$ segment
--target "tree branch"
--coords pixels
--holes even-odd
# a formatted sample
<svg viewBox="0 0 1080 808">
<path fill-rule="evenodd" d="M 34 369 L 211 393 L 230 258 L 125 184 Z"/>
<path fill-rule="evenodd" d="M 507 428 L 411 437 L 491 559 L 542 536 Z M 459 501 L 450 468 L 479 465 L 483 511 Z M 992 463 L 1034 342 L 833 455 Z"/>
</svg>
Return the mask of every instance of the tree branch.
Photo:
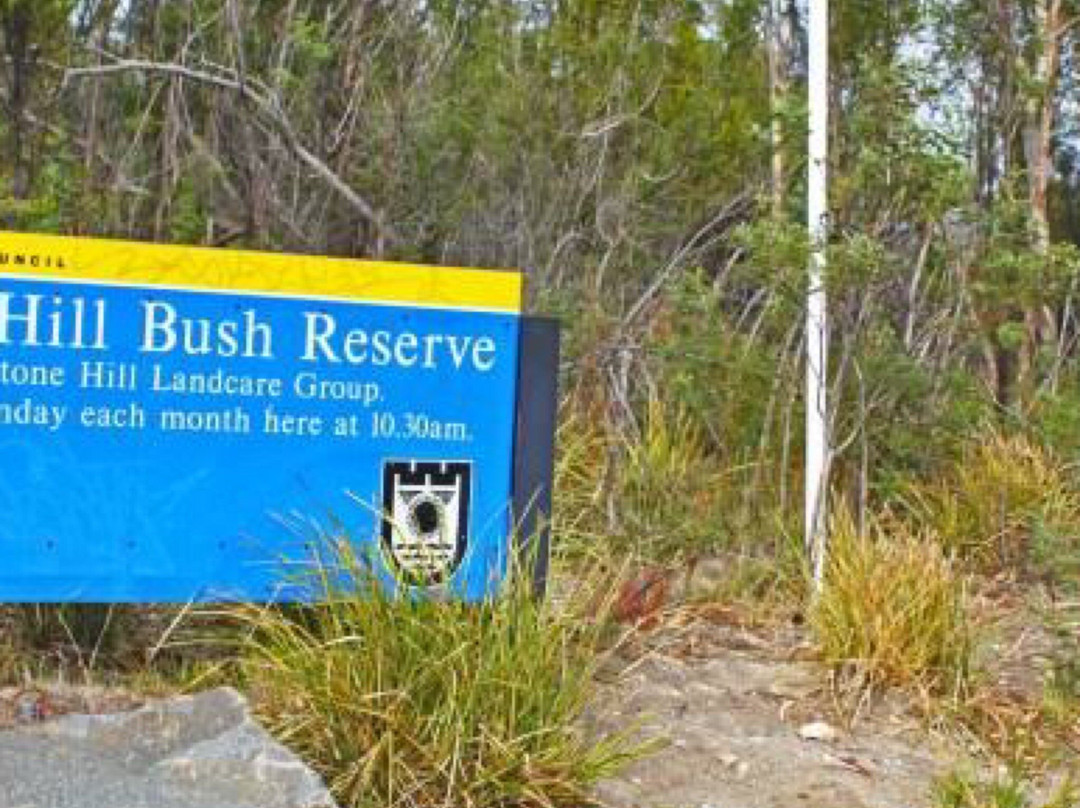
<svg viewBox="0 0 1080 808">
<path fill-rule="evenodd" d="M 138 73 L 168 75 L 238 93 L 248 101 L 269 121 L 278 129 L 292 153 L 349 204 L 358 214 L 376 229 L 380 243 L 396 238 L 392 228 L 386 223 L 382 214 L 340 176 L 301 142 L 284 111 L 273 99 L 254 89 L 250 81 L 241 81 L 230 72 L 214 73 L 179 64 L 110 57 L 114 59 L 110 64 L 65 69 L 61 87 L 94 76 L 107 76 L 133 72 Z"/>
</svg>

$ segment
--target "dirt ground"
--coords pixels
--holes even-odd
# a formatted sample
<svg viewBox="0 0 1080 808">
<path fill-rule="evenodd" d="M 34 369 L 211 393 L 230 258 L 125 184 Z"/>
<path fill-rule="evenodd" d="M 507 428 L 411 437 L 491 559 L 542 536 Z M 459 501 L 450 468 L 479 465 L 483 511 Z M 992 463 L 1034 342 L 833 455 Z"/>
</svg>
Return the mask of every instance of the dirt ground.
<svg viewBox="0 0 1080 808">
<path fill-rule="evenodd" d="M 891 691 L 870 700 L 863 689 L 837 687 L 815 657 L 808 630 L 794 623 L 753 624 L 737 611 L 720 606 L 671 606 L 654 629 L 634 631 L 606 673 L 604 688 L 586 721 L 590 731 L 605 733 L 634 727 L 641 738 L 658 739 L 663 746 L 599 787 L 598 796 L 610 808 L 916 808 L 933 805 L 933 783 L 943 773 L 960 771 L 986 781 L 1004 776 L 999 754 L 1010 749 L 1009 733 L 1032 739 L 1053 667 L 1067 659 L 1071 690 L 1080 692 L 1080 599 L 1062 600 L 1049 590 L 1006 580 L 985 586 L 974 596 L 982 640 L 976 653 L 979 698 L 999 730 L 981 738 L 918 706 L 910 693 Z M 1053 754 L 1043 749 L 1034 768 L 1025 763 L 1024 784 L 1031 805 L 1042 805 L 1061 783 L 1080 782 L 1080 718 L 1056 737 Z"/>
<path fill-rule="evenodd" d="M 657 628 L 629 632 L 627 641 L 601 671 L 601 690 L 585 720 L 587 730 L 599 734 L 631 731 L 655 744 L 655 750 L 601 785 L 596 796 L 609 808 L 921 808 L 932 805 L 931 787 L 937 776 L 958 766 L 987 772 L 986 760 L 952 733 L 933 734 L 905 695 L 895 692 L 869 703 L 840 702 L 827 671 L 813 661 L 813 648 L 805 628 L 783 623 L 762 627 L 744 623 L 736 613 L 717 606 L 678 610 L 666 615 Z M 984 608 L 999 628 L 999 636 L 986 650 L 996 696 L 1011 702 L 1039 698 L 1045 677 L 1045 662 L 1054 656 L 1053 639 L 1022 603 L 996 598 L 997 606 Z M 0 729 L 73 712 L 99 713 L 133 709 L 145 698 L 122 688 L 67 684 L 55 680 L 0 688 Z M 1068 617 L 1066 634 L 1080 641 L 1080 602 L 1062 611 Z M 1080 722 L 1074 736 L 1080 751 Z"/>
<path fill-rule="evenodd" d="M 597 795 L 611 808 L 911 808 L 930 805 L 930 783 L 957 758 L 953 751 L 937 747 L 902 704 L 879 704 L 846 728 L 837 720 L 827 675 L 806 658 L 809 650 L 799 630 L 774 632 L 765 637 L 742 628 L 696 621 L 688 626 L 658 630 L 621 658 L 625 667 L 614 673 L 588 723 L 594 731 L 613 731 L 636 725 L 643 737 L 662 739 L 663 749 L 628 767 L 619 777 L 602 784 Z"/>
</svg>

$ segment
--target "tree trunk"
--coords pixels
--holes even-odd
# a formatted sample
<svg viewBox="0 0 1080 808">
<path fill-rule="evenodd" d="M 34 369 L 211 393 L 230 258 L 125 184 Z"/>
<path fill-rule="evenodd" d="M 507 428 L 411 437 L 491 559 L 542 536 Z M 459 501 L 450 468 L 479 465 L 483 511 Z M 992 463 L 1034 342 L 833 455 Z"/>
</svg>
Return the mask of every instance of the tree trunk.
<svg viewBox="0 0 1080 808">
<path fill-rule="evenodd" d="M 780 115 L 783 102 L 787 92 L 787 56 L 790 43 L 790 22 L 783 8 L 783 0 L 768 0 L 768 56 L 771 126 L 771 206 L 773 218 L 778 221 L 783 218 L 784 180 L 783 124 Z"/>
<path fill-rule="evenodd" d="M 1044 256 L 1048 254 L 1050 245 L 1048 190 L 1052 167 L 1052 136 L 1055 107 L 1055 93 L 1059 69 L 1061 36 L 1060 31 L 1062 0 L 1038 0 L 1035 13 L 1037 29 L 1042 46 L 1035 65 L 1034 78 L 1040 93 L 1031 95 L 1025 104 L 1024 145 L 1027 170 L 1031 219 L 1033 228 L 1032 245 L 1036 252 Z M 1024 307 L 1024 338 L 1020 353 L 1018 369 L 1019 390 L 1022 396 L 1028 395 L 1034 388 L 1036 365 L 1039 350 L 1047 339 L 1052 339 L 1053 318 L 1046 315 L 1042 304 L 1032 301 Z"/>
<path fill-rule="evenodd" d="M 3 31 L 5 51 L 9 61 L 8 86 L 8 159 L 12 174 L 12 195 L 15 200 L 25 200 L 30 194 L 30 174 L 24 149 L 25 114 L 29 96 L 33 58 L 30 45 L 32 14 L 31 0 L 17 0 L 13 3 L 0 7 L 0 21 Z"/>
</svg>

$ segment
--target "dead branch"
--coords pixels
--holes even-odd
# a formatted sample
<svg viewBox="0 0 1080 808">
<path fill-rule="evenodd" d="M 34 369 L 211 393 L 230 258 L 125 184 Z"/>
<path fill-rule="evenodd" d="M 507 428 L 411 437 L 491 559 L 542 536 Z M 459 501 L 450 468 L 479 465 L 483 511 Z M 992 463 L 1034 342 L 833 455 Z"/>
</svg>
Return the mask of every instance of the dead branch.
<svg viewBox="0 0 1080 808">
<path fill-rule="evenodd" d="M 241 81 L 234 72 L 225 68 L 215 68 L 220 72 L 210 72 L 181 64 L 111 57 L 113 61 L 107 64 L 67 69 L 64 73 L 62 87 L 66 87 L 69 83 L 96 76 L 108 76 L 126 73 L 161 74 L 184 79 L 240 94 L 246 100 L 280 133 L 291 152 L 340 196 L 365 220 L 376 229 L 379 244 L 394 240 L 395 235 L 380 213 L 359 193 L 302 143 L 286 113 L 270 93 L 261 91 L 258 84 L 248 77 Z"/>
</svg>

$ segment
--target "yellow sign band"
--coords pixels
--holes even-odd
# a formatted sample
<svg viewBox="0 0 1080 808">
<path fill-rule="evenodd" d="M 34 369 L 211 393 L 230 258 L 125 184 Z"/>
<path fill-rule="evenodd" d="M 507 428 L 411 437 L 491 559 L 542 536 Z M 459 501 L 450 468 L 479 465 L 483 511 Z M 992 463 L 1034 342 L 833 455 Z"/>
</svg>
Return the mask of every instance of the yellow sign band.
<svg viewBox="0 0 1080 808">
<path fill-rule="evenodd" d="M 23 276 L 72 282 L 82 281 L 121 285 L 153 286 L 199 290 L 262 293 L 285 296 L 351 300 L 361 302 L 517 313 L 521 312 L 523 279 L 521 272 L 441 267 L 400 263 L 187 246 L 160 245 L 117 240 L 0 232 L 0 276 Z"/>
</svg>

